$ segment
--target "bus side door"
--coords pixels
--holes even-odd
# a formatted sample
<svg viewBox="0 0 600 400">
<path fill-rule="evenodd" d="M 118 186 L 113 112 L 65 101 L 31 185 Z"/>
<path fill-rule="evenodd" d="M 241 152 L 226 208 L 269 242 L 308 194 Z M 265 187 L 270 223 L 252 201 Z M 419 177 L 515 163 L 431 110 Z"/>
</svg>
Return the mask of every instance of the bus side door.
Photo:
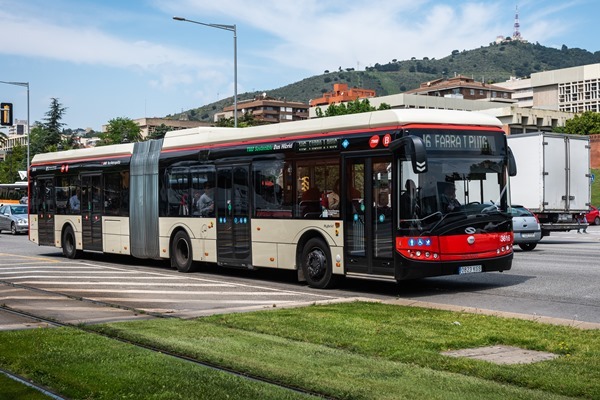
<svg viewBox="0 0 600 400">
<path fill-rule="evenodd" d="M 99 173 L 95 175 L 83 175 L 81 178 L 81 192 L 82 196 L 81 203 L 82 225 L 83 247 L 84 250 L 103 251 L 102 238 L 102 224 L 103 204 L 102 177 Z"/>
<path fill-rule="evenodd" d="M 393 234 L 391 188 L 391 157 L 345 157 L 344 170 L 345 176 L 343 180 L 345 187 L 344 221 L 345 231 L 345 269 L 349 274 L 353 273 L 373 275 L 394 276 L 393 259 Z"/>
<path fill-rule="evenodd" d="M 216 204 L 217 234 L 217 261 L 219 265 L 250 268 L 251 266 L 250 198 L 250 165 L 229 165 L 227 166 L 217 166 Z"/>
<path fill-rule="evenodd" d="M 55 219 L 56 209 L 55 190 L 53 177 L 41 177 L 36 179 L 34 189 L 35 203 L 38 227 L 38 244 L 42 245 L 55 246 L 55 229 L 54 225 Z"/>
</svg>

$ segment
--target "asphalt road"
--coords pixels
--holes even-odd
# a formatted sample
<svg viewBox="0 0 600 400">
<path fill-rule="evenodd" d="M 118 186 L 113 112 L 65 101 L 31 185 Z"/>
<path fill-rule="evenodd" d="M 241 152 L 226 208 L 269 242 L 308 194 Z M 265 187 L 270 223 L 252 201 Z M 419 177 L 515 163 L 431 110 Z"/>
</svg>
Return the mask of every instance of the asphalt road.
<svg viewBox="0 0 600 400">
<path fill-rule="evenodd" d="M 125 257 L 88 253 L 82 259 L 70 260 L 63 258 L 58 249 L 38 246 L 29 242 L 26 236 L 15 236 L 5 233 L 0 234 L 0 303 L 14 309 L 47 316 L 71 323 L 85 322 L 89 323 L 160 316 L 194 317 L 213 313 L 234 312 L 364 298 L 370 298 L 404 304 L 421 303 L 520 314 L 535 319 L 549 317 L 573 322 L 582 321 L 600 324 L 600 227 L 591 226 L 587 235 L 574 232 L 556 233 L 544 238 L 533 251 L 526 252 L 516 249 L 512 270 L 501 273 L 477 274 L 426 279 L 400 283 L 352 279 L 345 280 L 338 289 L 325 291 L 312 289 L 296 281 L 295 272 L 270 270 L 246 271 L 211 268 L 198 273 L 182 274 L 170 269 L 167 262 L 141 260 Z M 39 326 L 38 322 L 0 311 L 0 330 Z"/>
</svg>

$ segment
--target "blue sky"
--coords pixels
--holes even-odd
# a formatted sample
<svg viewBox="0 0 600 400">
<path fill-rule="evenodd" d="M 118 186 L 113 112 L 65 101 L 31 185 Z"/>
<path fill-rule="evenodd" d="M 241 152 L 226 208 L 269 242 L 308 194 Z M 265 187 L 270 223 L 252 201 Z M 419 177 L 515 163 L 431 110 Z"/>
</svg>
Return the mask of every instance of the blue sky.
<svg viewBox="0 0 600 400">
<path fill-rule="evenodd" d="M 56 97 L 67 109 L 63 121 L 70 128 L 92 128 L 98 130 L 112 118 L 161 117 L 233 96 L 233 33 L 190 23 L 173 21 L 173 15 L 201 22 L 237 26 L 238 94 L 250 91 L 268 91 L 329 70 L 352 68 L 363 70 L 366 66 L 414 57 L 443 58 L 455 50 L 467 50 L 489 45 L 499 35 L 512 36 L 516 2 L 497 1 L 387 0 L 218 0 L 0 0 L 0 81 L 30 82 L 30 121 L 41 121 L 48 110 L 51 98 Z M 521 35 L 525 40 L 551 47 L 578 47 L 593 52 L 600 51 L 600 29 L 596 19 L 600 12 L 600 3 L 595 0 L 522 0 L 518 2 Z M 16 119 L 27 119 L 26 88 L 0 84 L 0 101 L 14 103 Z"/>
</svg>

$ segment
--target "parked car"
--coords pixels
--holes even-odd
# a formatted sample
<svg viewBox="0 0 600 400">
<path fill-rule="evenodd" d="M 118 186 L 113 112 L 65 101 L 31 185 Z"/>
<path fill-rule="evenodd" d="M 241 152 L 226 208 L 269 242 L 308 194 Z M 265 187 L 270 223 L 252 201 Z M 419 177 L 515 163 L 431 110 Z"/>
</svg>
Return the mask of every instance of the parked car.
<svg viewBox="0 0 600 400">
<path fill-rule="evenodd" d="M 530 251 L 535 248 L 542 237 L 541 227 L 537 218 L 534 214 L 524 207 L 517 205 L 512 205 L 511 210 L 513 220 L 514 244 L 518 245 L 523 251 Z"/>
<path fill-rule="evenodd" d="M 600 225 L 600 217 L 598 208 L 594 206 L 590 206 L 590 210 L 585 216 L 588 223 L 588 224 L 593 225 Z"/>
<path fill-rule="evenodd" d="M 10 204 L 8 205 L 4 205 L 0 207 L 0 232 L 4 230 L 10 230 L 12 234 L 23 233 L 27 233 L 29 226 L 27 207 L 26 205 L 14 204 Z"/>
</svg>

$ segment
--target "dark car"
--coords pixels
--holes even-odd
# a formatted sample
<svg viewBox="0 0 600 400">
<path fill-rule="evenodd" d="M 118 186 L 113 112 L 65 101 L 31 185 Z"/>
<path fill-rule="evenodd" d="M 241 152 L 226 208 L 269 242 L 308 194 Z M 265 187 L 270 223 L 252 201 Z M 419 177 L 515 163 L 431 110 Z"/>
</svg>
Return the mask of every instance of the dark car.
<svg viewBox="0 0 600 400">
<path fill-rule="evenodd" d="M 0 232 L 4 230 L 10 230 L 12 234 L 23 233 L 27 233 L 29 228 L 28 213 L 27 206 L 19 204 L 8 204 L 0 207 Z"/>
<path fill-rule="evenodd" d="M 541 228 L 537 217 L 529 210 L 522 206 L 512 204 L 511 211 L 513 219 L 514 244 L 518 245 L 523 251 L 530 251 L 534 249 L 542 237 Z"/>
<path fill-rule="evenodd" d="M 600 225 L 600 217 L 598 208 L 594 206 L 590 206 L 590 211 L 585 215 L 587 223 L 591 225 Z"/>
</svg>

